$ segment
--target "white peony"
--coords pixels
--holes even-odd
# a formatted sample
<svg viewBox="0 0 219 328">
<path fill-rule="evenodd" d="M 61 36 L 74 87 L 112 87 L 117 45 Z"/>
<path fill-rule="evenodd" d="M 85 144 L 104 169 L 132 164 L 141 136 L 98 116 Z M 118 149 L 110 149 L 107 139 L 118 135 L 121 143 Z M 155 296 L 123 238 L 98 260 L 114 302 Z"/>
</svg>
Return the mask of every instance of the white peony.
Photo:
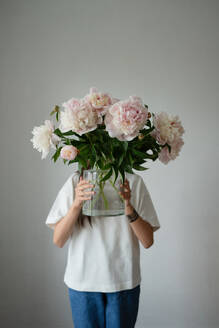
<svg viewBox="0 0 219 328">
<path fill-rule="evenodd" d="M 45 124 L 34 128 L 32 132 L 33 136 L 30 140 L 33 144 L 33 148 L 37 149 L 40 152 L 42 152 L 42 156 L 41 159 L 45 159 L 49 152 L 52 146 L 52 148 L 56 149 L 56 145 L 57 145 L 61 139 L 60 137 L 53 133 L 54 129 L 54 127 L 51 121 L 49 120 L 45 120 Z"/>
</svg>

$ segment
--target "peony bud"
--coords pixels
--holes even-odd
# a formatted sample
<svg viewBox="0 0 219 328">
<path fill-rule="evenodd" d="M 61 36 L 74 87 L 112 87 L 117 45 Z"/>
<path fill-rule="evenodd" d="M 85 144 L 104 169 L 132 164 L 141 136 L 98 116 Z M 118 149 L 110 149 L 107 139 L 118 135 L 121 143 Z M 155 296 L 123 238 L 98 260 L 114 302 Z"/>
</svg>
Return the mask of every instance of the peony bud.
<svg viewBox="0 0 219 328">
<path fill-rule="evenodd" d="M 61 158 L 68 160 L 74 160 L 78 153 L 78 149 L 75 147 L 71 145 L 67 145 L 65 146 L 64 146 L 61 150 L 60 154 Z"/>
<path fill-rule="evenodd" d="M 145 137 L 144 136 L 141 132 L 138 136 L 138 139 L 141 140 Z"/>
</svg>

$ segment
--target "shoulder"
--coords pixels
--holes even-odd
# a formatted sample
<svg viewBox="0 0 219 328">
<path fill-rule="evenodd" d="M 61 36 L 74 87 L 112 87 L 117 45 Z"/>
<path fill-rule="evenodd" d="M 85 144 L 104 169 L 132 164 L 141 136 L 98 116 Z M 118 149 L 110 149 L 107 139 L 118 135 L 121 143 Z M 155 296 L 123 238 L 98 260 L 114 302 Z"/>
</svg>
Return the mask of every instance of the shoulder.
<svg viewBox="0 0 219 328">
<path fill-rule="evenodd" d="M 70 174 L 69 179 L 76 178 L 74 177 L 79 177 L 80 173 L 79 170 L 72 170 L 74 171 Z"/>
<path fill-rule="evenodd" d="M 77 185 L 77 179 L 79 179 L 79 175 L 80 175 L 79 171 L 75 170 L 67 177 L 67 178 L 64 182 L 60 190 L 60 192 L 65 192 L 69 193 L 69 192 L 76 183 Z"/>
<path fill-rule="evenodd" d="M 127 179 L 132 183 L 139 183 L 142 179 L 142 178 L 139 174 L 135 173 L 133 174 L 126 172 L 125 174 Z"/>
<path fill-rule="evenodd" d="M 78 183 L 80 174 L 79 170 L 74 170 L 69 176 L 67 181 L 71 182 L 72 186 L 76 185 Z"/>
<path fill-rule="evenodd" d="M 143 193 L 144 193 L 148 194 L 149 192 L 146 184 L 142 176 L 138 174 L 134 173 L 135 174 L 127 173 L 126 176 L 129 182 L 130 182 L 130 186 L 133 191 L 134 191 L 139 195 Z"/>
</svg>

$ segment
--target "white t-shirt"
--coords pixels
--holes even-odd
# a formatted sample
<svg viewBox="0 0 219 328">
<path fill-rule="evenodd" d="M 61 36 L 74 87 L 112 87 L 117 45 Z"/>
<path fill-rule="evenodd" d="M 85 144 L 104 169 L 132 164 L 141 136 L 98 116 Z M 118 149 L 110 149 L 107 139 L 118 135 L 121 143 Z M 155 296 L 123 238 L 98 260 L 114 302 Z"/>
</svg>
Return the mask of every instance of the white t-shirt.
<svg viewBox="0 0 219 328">
<path fill-rule="evenodd" d="M 93 227 L 91 227 L 87 219 L 84 220 L 84 227 L 79 227 L 75 224 L 73 233 L 69 239 L 67 263 L 64 278 L 64 283 L 69 287 L 81 291 L 113 292 L 136 287 L 141 282 L 140 263 L 140 252 L 139 241 L 134 232 L 126 216 L 122 215 L 109 217 L 99 216 L 91 217 Z M 160 228 L 160 224 L 148 190 L 141 176 L 137 174 L 124 173 L 129 182 L 131 193 L 131 203 L 143 220 L 149 222 L 152 226 L 154 231 Z M 48 227 L 54 230 L 54 224 L 66 215 L 73 202 L 74 196 L 74 188 L 79 177 L 78 171 L 74 171 L 61 188 L 53 204 L 45 222 Z"/>
</svg>

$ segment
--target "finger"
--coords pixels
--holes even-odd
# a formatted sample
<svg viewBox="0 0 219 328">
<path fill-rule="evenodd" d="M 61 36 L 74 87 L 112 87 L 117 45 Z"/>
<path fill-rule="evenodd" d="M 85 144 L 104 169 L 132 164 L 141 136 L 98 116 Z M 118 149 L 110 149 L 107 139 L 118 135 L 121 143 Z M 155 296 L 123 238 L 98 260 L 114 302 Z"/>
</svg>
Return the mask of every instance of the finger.
<svg viewBox="0 0 219 328">
<path fill-rule="evenodd" d="M 130 194 L 131 193 L 129 189 L 128 191 L 119 191 L 120 194 Z"/>
<path fill-rule="evenodd" d="M 128 188 L 124 188 L 124 192 L 129 192 L 131 190 Z"/>
<path fill-rule="evenodd" d="M 92 188 L 95 186 L 93 184 L 85 183 L 83 185 L 79 185 L 79 190 L 83 190 L 88 188 Z"/>
<path fill-rule="evenodd" d="M 130 199 L 130 195 L 125 194 L 121 194 L 121 197 L 126 200 L 129 200 Z"/>
<path fill-rule="evenodd" d="M 123 185 L 121 182 L 120 186 L 127 187 L 129 187 L 129 182 L 127 180 L 126 183 L 125 181 Z"/>
<path fill-rule="evenodd" d="M 89 183 L 89 181 L 81 179 L 80 179 L 79 183 L 80 185 L 85 183 Z"/>
<path fill-rule="evenodd" d="M 130 189 L 129 181 L 128 183 L 127 181 L 126 188 Z"/>
<path fill-rule="evenodd" d="M 88 194 L 88 195 L 96 193 L 96 191 L 92 190 L 88 190 L 86 191 L 82 189 L 78 189 L 78 194 L 81 195 Z"/>
<path fill-rule="evenodd" d="M 79 178 L 78 184 L 79 183 L 83 183 L 81 182 L 85 181 L 81 175 Z"/>
<path fill-rule="evenodd" d="M 96 193 L 95 191 L 85 191 L 81 194 L 84 195 L 92 195 Z"/>
<path fill-rule="evenodd" d="M 90 198 L 94 195 L 84 194 L 79 197 L 86 198 Z"/>
<path fill-rule="evenodd" d="M 131 194 L 131 191 L 129 190 L 127 191 L 119 191 L 120 194 L 125 194 L 123 195 Z"/>
<path fill-rule="evenodd" d="M 91 196 L 87 197 L 88 196 L 82 196 L 78 198 L 82 201 L 89 200 L 91 199 Z"/>
</svg>

